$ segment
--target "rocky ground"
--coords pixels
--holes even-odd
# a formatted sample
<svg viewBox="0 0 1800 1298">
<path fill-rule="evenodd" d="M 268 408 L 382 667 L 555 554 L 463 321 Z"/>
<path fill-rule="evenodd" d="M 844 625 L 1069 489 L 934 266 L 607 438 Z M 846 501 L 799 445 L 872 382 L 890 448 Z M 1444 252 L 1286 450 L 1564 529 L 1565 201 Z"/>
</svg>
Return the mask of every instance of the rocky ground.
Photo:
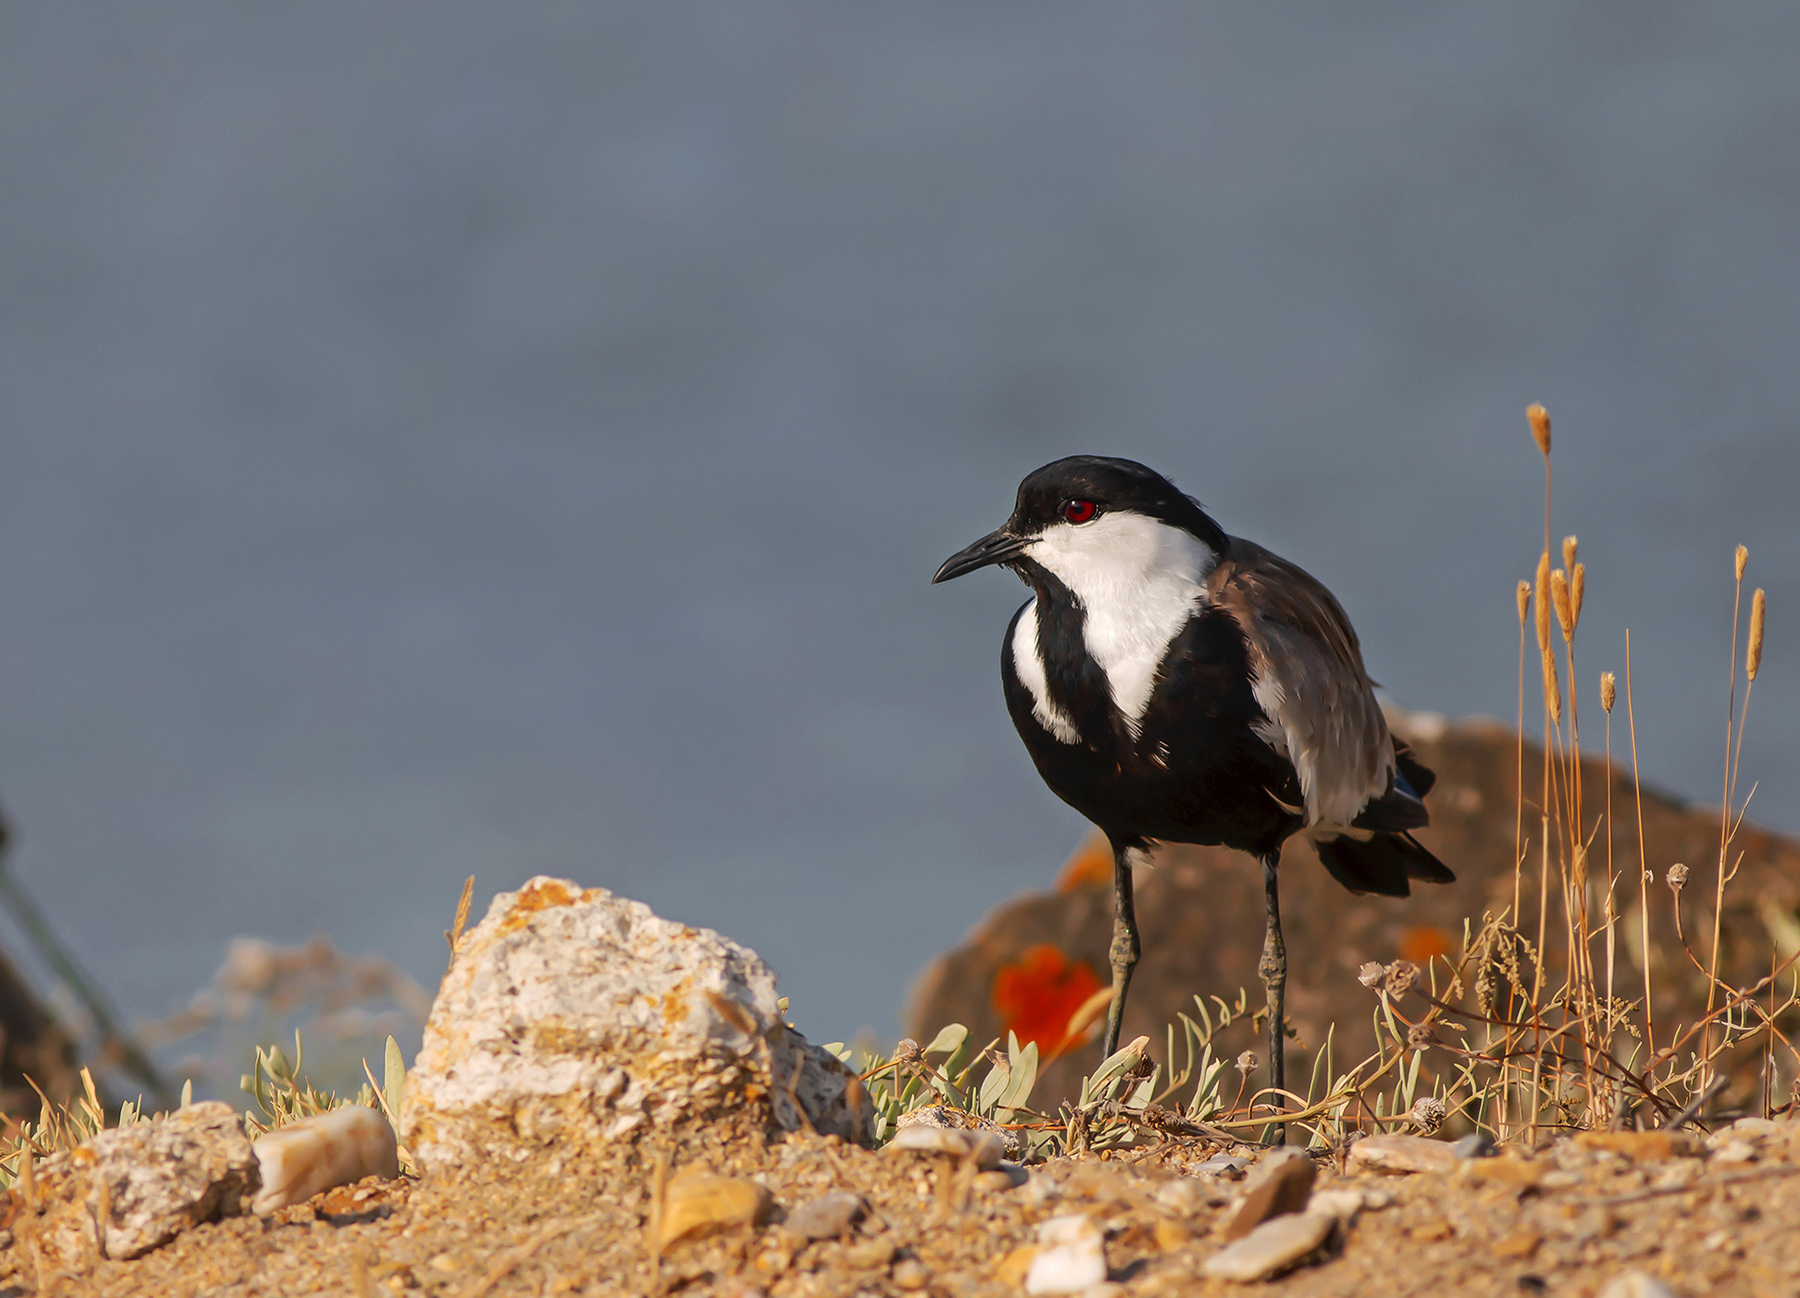
<svg viewBox="0 0 1800 1298">
<path fill-rule="evenodd" d="M 657 918 L 640 904 L 560 880 L 540 879 L 496 899 L 485 920 L 461 940 L 398 1105 L 400 1136 L 416 1174 L 371 1176 L 289 1203 L 274 1183 L 319 1185 L 293 1147 L 277 1161 L 248 1143 L 223 1105 L 199 1105 L 157 1123 L 108 1131 L 23 1173 L 0 1202 L 0 1298 L 325 1294 L 465 1297 L 581 1294 L 795 1295 L 1087 1293 L 1095 1298 L 1233 1292 L 1256 1285 L 1294 1294 L 1792 1295 L 1800 1286 L 1800 1122 L 1745 1119 L 1708 1131 L 1583 1133 L 1500 1151 L 1414 1135 L 1369 1136 L 1341 1150 L 1308 1152 L 1145 1135 L 1145 1143 L 1018 1167 L 1000 1128 L 934 1126 L 922 1112 L 883 1149 L 868 1149 L 876 1114 L 859 1079 L 785 1023 L 768 966 L 729 939 Z"/>
<path fill-rule="evenodd" d="M 949 1156 L 860 1149 L 835 1137 L 793 1133 L 757 1148 L 689 1140 L 675 1158 L 761 1183 L 773 1197 L 767 1219 L 672 1243 L 657 1260 L 650 1239 L 655 1160 L 565 1166 L 500 1165 L 481 1175 L 358 1183 L 265 1218 L 240 1217 L 196 1228 L 135 1262 L 92 1260 L 62 1276 L 36 1276 L 20 1248 L 6 1250 L 5 1292 L 148 1298 L 152 1295 L 426 1294 L 442 1296 L 677 1293 L 697 1295 L 1023 1294 L 1043 1223 L 1070 1215 L 1089 1220 L 1102 1237 L 1107 1279 L 1094 1295 L 1241 1293 L 1245 1285 L 1207 1276 L 1265 1150 L 1236 1147 L 1248 1179 L 1214 1146 L 1198 1141 L 1057 1160 L 1017 1175 L 978 1172 Z M 1673 1139 L 1654 1133 L 1557 1141 L 1536 1153 L 1452 1161 L 1448 1144 L 1434 1142 L 1441 1169 L 1400 1174 L 1319 1157 L 1310 1203 L 1333 1221 L 1314 1257 L 1261 1287 L 1292 1295 L 1599 1294 L 1635 1271 L 1679 1294 L 1791 1295 L 1800 1289 L 1800 1125 L 1750 1122 L 1706 1138 Z M 837 1200 L 822 1213 L 804 1206 L 833 1193 L 860 1196 L 867 1209 L 855 1223 Z"/>
</svg>

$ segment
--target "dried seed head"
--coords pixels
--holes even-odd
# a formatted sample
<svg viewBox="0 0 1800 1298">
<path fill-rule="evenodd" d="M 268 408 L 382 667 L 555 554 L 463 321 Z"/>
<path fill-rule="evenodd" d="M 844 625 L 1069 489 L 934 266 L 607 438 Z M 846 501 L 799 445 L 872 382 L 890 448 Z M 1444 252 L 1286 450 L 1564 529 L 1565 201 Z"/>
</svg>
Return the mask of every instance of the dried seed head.
<svg viewBox="0 0 1800 1298">
<path fill-rule="evenodd" d="M 1236 1058 L 1235 1065 L 1240 1073 L 1246 1076 L 1256 1067 L 1258 1058 L 1255 1052 L 1250 1050 L 1245 1050 Z"/>
<path fill-rule="evenodd" d="M 1740 544 L 1735 548 L 1734 562 L 1735 579 L 1741 583 L 1747 564 L 1748 551 L 1746 545 Z"/>
<path fill-rule="evenodd" d="M 1385 972 L 1385 980 L 1384 989 L 1389 996 L 1397 999 L 1410 991 L 1420 974 L 1418 966 L 1407 960 L 1397 960 L 1388 966 Z"/>
<path fill-rule="evenodd" d="M 1422 1022 L 1409 1027 L 1407 1035 L 1407 1048 L 1415 1050 L 1422 1050 L 1436 1043 L 1435 1029 L 1430 1022 Z"/>
<path fill-rule="evenodd" d="M 1531 582 L 1521 579 L 1517 584 L 1516 597 L 1519 623 L 1522 629 L 1527 619 L 1531 602 Z"/>
<path fill-rule="evenodd" d="M 894 1063 L 903 1067 L 917 1066 L 922 1061 L 922 1051 L 917 1041 L 911 1038 L 902 1038 L 896 1045 L 893 1056 Z"/>
<path fill-rule="evenodd" d="M 1574 619 L 1569 587 L 1565 570 L 1558 568 L 1551 573 L 1551 588 L 1552 600 L 1560 630 L 1566 643 L 1571 642 L 1574 631 Z"/>
<path fill-rule="evenodd" d="M 1576 561 L 1570 573 L 1570 588 L 1571 620 L 1573 625 L 1578 627 L 1583 602 L 1585 582 L 1585 564 Z"/>
<path fill-rule="evenodd" d="M 1553 652 L 1546 647 L 1542 657 L 1545 703 L 1554 721 L 1560 723 L 1562 716 L 1562 702 L 1556 662 Z"/>
<path fill-rule="evenodd" d="M 1548 457 L 1551 450 L 1551 430 L 1550 421 L 1546 408 L 1540 403 L 1534 403 L 1528 407 L 1526 413 L 1533 437 L 1543 455 Z"/>
<path fill-rule="evenodd" d="M 1410 1111 L 1411 1120 L 1421 1133 L 1427 1136 L 1435 1135 L 1441 1128 L 1447 1116 L 1447 1109 L 1442 1101 L 1434 1097 L 1421 1097 L 1415 1102 Z"/>
<path fill-rule="evenodd" d="M 1753 597 L 1746 662 L 1747 678 L 1752 681 L 1756 678 L 1762 656 L 1766 600 L 1765 591 L 1757 587 Z"/>
<path fill-rule="evenodd" d="M 1550 613 L 1550 556 L 1547 550 L 1541 553 L 1538 563 L 1534 585 L 1534 596 L 1536 603 L 1536 634 L 1540 651 L 1548 653 L 1550 644 L 1549 635 Z"/>
<path fill-rule="evenodd" d="M 1367 988 L 1374 988 L 1382 979 L 1384 975 L 1384 967 L 1377 962 L 1371 961 L 1362 964 L 1358 971 L 1357 977 L 1360 984 Z"/>
<path fill-rule="evenodd" d="M 1688 880 L 1690 870 L 1684 863 L 1675 863 L 1669 867 L 1665 877 L 1667 885 L 1673 893 L 1679 894 Z"/>
<path fill-rule="evenodd" d="M 1609 713 L 1613 708 L 1616 698 L 1616 678 L 1613 672 L 1608 671 L 1601 674 L 1600 681 L 1600 696 L 1603 710 Z"/>
<path fill-rule="evenodd" d="M 1562 539 L 1562 553 L 1565 567 L 1572 569 L 1575 565 L 1578 545 L 1578 538 L 1574 535 L 1569 535 Z"/>
</svg>

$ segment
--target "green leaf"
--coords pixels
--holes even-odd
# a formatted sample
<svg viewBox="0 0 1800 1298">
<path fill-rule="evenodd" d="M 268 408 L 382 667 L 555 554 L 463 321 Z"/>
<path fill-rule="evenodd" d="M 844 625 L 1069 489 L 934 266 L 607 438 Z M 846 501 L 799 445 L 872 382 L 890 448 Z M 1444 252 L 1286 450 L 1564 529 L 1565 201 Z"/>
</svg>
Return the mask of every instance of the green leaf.
<svg viewBox="0 0 1800 1298">
<path fill-rule="evenodd" d="M 1010 1080 L 998 1102 L 999 1110 L 1013 1110 L 1024 1106 L 1029 1099 L 1038 1072 L 1039 1056 L 1037 1045 L 1035 1041 L 1026 1045 L 1011 1069 Z"/>
<path fill-rule="evenodd" d="M 978 1094 L 978 1111 L 984 1114 L 992 1112 L 999 1103 L 1002 1095 L 1009 1089 L 1012 1073 L 1011 1069 L 995 1062 L 982 1084 Z"/>
<path fill-rule="evenodd" d="M 403 1105 L 406 1079 L 406 1069 L 401 1051 L 394 1037 L 390 1035 L 386 1041 L 384 1059 L 383 1100 L 390 1113 L 398 1120 Z"/>
<path fill-rule="evenodd" d="M 1084 1081 L 1081 1093 L 1081 1103 L 1086 1104 L 1103 1097 L 1104 1091 L 1122 1075 L 1142 1054 L 1148 1046 L 1148 1037 L 1139 1037 L 1109 1056 L 1091 1076 Z"/>
<path fill-rule="evenodd" d="M 944 1027 L 924 1049 L 923 1053 L 928 1054 L 940 1053 L 951 1054 L 957 1050 L 969 1034 L 968 1028 L 960 1023 L 952 1023 Z"/>
</svg>

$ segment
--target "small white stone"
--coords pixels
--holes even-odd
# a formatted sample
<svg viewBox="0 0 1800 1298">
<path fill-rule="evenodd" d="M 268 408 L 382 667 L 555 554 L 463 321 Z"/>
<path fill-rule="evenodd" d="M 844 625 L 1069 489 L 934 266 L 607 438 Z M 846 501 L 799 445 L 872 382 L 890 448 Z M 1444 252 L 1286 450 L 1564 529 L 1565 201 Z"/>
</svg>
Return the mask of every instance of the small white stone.
<svg viewBox="0 0 1800 1298">
<path fill-rule="evenodd" d="M 1277 1274 L 1295 1265 L 1318 1250 L 1329 1238 L 1338 1225 L 1335 1217 L 1303 1213 L 1279 1216 L 1266 1222 L 1204 1263 L 1202 1269 L 1208 1277 L 1241 1282 L 1257 1281 Z"/>
<path fill-rule="evenodd" d="M 1167 1182 L 1156 1190 L 1154 1197 L 1158 1205 L 1178 1214 L 1191 1215 L 1210 1204 L 1208 1189 L 1193 1178 L 1182 1177 Z"/>
<path fill-rule="evenodd" d="M 1449 1142 L 1402 1134 L 1389 1134 L 1365 1137 L 1351 1146 L 1348 1163 L 1351 1170 L 1373 1170 L 1394 1173 L 1409 1173 L 1448 1170 L 1458 1161 L 1452 1146 Z"/>
<path fill-rule="evenodd" d="M 1359 1213 L 1367 1206 L 1364 1192 L 1355 1188 L 1338 1188 L 1315 1192 L 1308 1201 L 1304 1211 L 1309 1214 L 1335 1218 L 1346 1226 L 1351 1225 Z"/>
<path fill-rule="evenodd" d="M 946 1154 L 958 1158 L 973 1157 L 977 1167 L 985 1171 L 998 1167 L 1004 1156 L 1004 1143 L 999 1137 L 987 1132 L 920 1125 L 900 1127 L 888 1147 L 896 1151 Z"/>
<path fill-rule="evenodd" d="M 1629 1272 L 1615 1279 L 1601 1291 L 1600 1298 L 1678 1298 L 1676 1292 L 1657 1279 L 1643 1272 Z"/>
<path fill-rule="evenodd" d="M 1079 1293 L 1105 1281 L 1107 1272 L 1102 1233 L 1092 1220 L 1082 1215 L 1066 1215 L 1043 1222 L 1038 1231 L 1038 1250 L 1025 1279 L 1026 1292 L 1032 1294 L 1058 1294 Z"/>
<path fill-rule="evenodd" d="M 1721 1164 L 1733 1164 L 1755 1162 L 1759 1157 L 1758 1150 L 1746 1140 L 1727 1140 L 1712 1152 L 1711 1161 Z"/>
<path fill-rule="evenodd" d="M 399 1174 L 395 1134 L 384 1116 L 373 1108 L 351 1105 L 301 1120 L 262 1135 L 252 1146 L 261 1174 L 261 1189 L 251 1205 L 257 1214 L 265 1214 L 303 1201 L 322 1191 L 372 1174 L 391 1179 Z"/>
</svg>

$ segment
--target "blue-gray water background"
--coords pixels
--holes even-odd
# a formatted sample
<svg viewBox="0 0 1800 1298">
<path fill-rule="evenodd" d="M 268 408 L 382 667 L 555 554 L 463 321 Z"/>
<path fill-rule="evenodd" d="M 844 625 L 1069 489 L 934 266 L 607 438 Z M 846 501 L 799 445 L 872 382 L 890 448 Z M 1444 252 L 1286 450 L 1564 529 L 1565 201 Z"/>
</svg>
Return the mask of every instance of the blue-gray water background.
<svg viewBox="0 0 1800 1298">
<path fill-rule="evenodd" d="M 131 1017 L 167 1014 L 207 978 L 234 933 L 296 942 L 319 930 L 434 982 L 461 879 L 475 873 L 480 900 L 541 870 L 608 886 L 753 945 L 780 970 L 802 1026 L 819 1038 L 893 1029 L 911 975 L 1002 898 L 1047 880 L 1082 828 L 1041 786 L 1003 715 L 997 645 L 1023 590 L 1001 573 L 928 587 L 936 563 L 1001 520 L 1025 471 L 1075 450 L 1139 457 L 1331 585 L 1353 615 L 1373 674 L 1407 707 L 1513 716 L 1516 583 L 1539 548 L 1542 471 L 1522 411 L 1541 398 L 1556 418 L 1557 532 L 1579 531 L 1590 577 L 1578 657 L 1587 737 L 1602 737 L 1593 684 L 1632 628 L 1640 749 L 1648 778 L 1699 800 L 1719 797 L 1734 543 L 1770 594 L 1768 649 L 1743 754 L 1756 820 L 1800 830 L 1800 6 L 1776 3 L 1095 5 L 181 3 L 19 4 L 0 14 L 0 797 L 21 832 L 15 868 Z"/>
</svg>

